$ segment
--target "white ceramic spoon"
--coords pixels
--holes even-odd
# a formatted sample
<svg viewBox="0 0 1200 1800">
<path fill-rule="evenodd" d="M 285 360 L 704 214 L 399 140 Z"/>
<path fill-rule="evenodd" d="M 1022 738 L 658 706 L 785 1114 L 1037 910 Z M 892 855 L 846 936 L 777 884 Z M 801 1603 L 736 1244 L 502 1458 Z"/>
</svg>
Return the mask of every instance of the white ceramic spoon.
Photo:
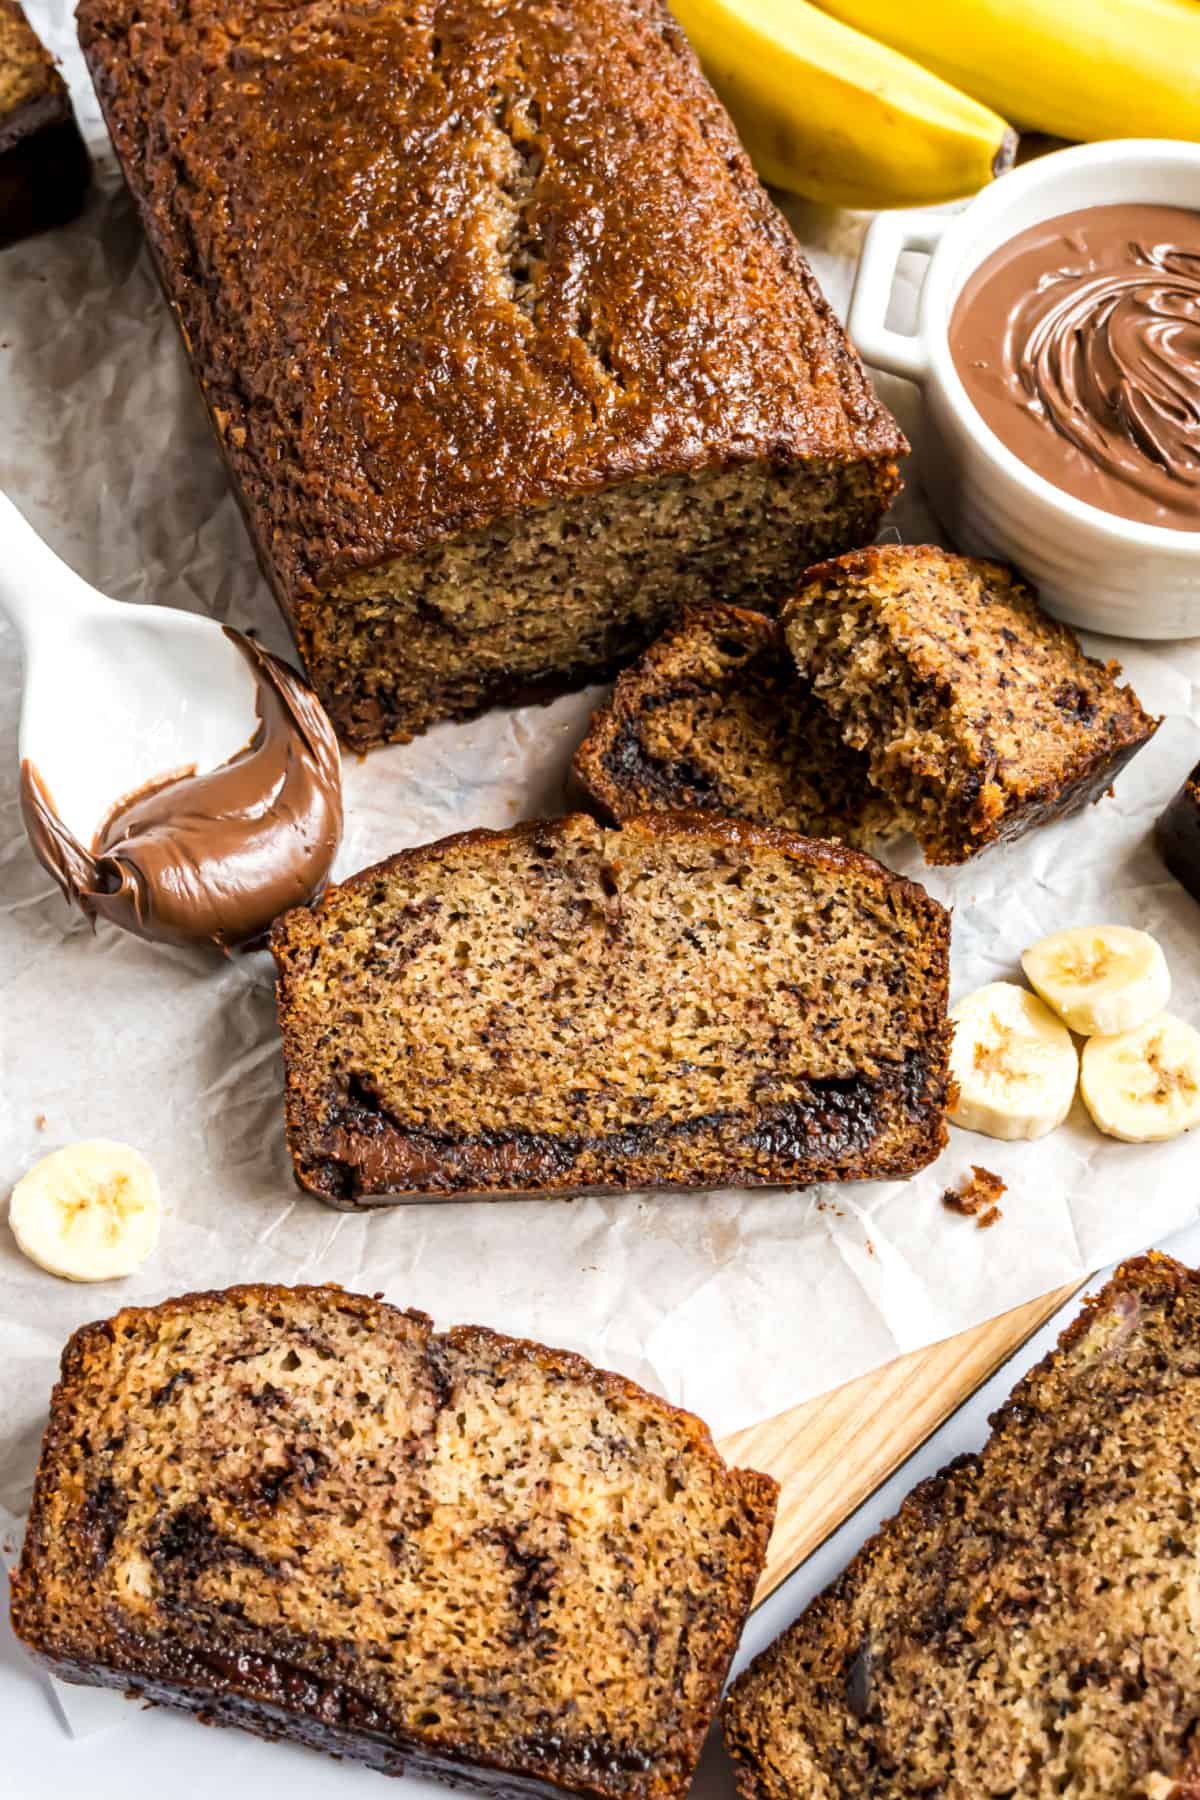
<svg viewBox="0 0 1200 1800">
<path fill-rule="evenodd" d="M 77 576 L 41 540 L 10 501 L 0 493 L 0 606 L 20 635 L 26 660 L 18 755 L 34 765 L 64 825 L 86 847 L 114 805 L 161 776 L 192 767 L 203 773 L 227 761 L 246 745 L 256 728 L 256 684 L 249 662 L 214 620 L 158 605 L 136 605 L 109 600 Z"/>
</svg>

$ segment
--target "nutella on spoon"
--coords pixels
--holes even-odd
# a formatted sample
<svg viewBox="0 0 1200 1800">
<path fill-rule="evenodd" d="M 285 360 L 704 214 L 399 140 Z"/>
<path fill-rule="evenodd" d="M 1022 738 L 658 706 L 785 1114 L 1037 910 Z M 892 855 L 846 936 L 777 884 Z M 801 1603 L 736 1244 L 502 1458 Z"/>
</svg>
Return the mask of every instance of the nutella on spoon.
<svg viewBox="0 0 1200 1800">
<path fill-rule="evenodd" d="M 21 802 L 25 826 L 36 854 L 70 899 L 94 921 L 99 916 L 144 938 L 180 945 L 207 943 L 224 949 L 260 938 L 277 914 L 315 897 L 326 883 L 340 839 L 342 820 L 339 753 L 332 727 L 311 690 L 292 669 L 237 632 L 226 630 L 254 673 L 257 725 L 249 744 L 222 765 L 198 775 L 194 768 L 164 776 L 114 806 L 88 849 L 64 826 L 34 764 L 26 758 L 21 765 Z"/>
<path fill-rule="evenodd" d="M 1200 211 L 1141 203 L 1092 207 L 1062 215 L 1022 231 L 983 262 L 962 288 L 950 323 L 950 351 L 968 396 L 989 427 L 1028 467 L 1067 493 L 1119 518 L 1200 533 Z"/>
</svg>

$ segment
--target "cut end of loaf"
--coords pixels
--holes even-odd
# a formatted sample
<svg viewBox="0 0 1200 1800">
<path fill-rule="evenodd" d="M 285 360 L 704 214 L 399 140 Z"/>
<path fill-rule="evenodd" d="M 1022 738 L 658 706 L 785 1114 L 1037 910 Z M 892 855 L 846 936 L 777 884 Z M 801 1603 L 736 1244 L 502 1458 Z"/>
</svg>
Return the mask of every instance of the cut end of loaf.
<svg viewBox="0 0 1200 1800">
<path fill-rule="evenodd" d="M 776 1490 L 769 1478 L 726 1469 L 699 1420 L 576 1357 L 467 1326 L 438 1336 L 427 1318 L 339 1290 L 250 1286 L 130 1310 L 75 1334 L 63 1357 L 13 1597 L 13 1625 L 31 1650 L 68 1678 L 128 1688 L 215 1719 L 345 1753 L 397 1774 L 402 1766 L 510 1793 L 550 1783 L 584 1795 L 654 1799 L 684 1795 L 765 1556 Z"/>
<path fill-rule="evenodd" d="M 841 545 L 868 541 L 899 484 L 895 462 L 884 458 L 852 465 L 814 460 L 785 465 L 763 463 L 621 483 L 559 505 L 533 508 L 493 526 L 448 538 L 418 553 L 367 566 L 294 610 L 298 639 L 307 668 L 343 740 L 356 749 L 409 738 L 440 718 L 467 718 L 493 705 L 537 698 L 608 677 L 637 653 L 678 606 L 723 597 L 767 610 L 781 603 L 813 559 Z"/>
<path fill-rule="evenodd" d="M 289 913 L 274 930 L 290 1143 L 299 1181 L 336 1205 L 376 1199 L 684 1186 L 782 1185 L 910 1172 L 933 1159 L 945 1138 L 948 915 L 919 888 L 841 847 L 703 815 L 652 814 L 609 832 L 583 816 L 458 837 L 395 857 L 331 891 L 314 910 Z"/>
</svg>

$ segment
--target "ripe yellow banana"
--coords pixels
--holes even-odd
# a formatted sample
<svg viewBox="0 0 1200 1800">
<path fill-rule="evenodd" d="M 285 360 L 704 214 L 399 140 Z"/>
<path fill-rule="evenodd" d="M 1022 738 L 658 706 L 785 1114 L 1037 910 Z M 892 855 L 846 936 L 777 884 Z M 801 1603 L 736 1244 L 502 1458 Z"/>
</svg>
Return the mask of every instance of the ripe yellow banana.
<svg viewBox="0 0 1200 1800">
<path fill-rule="evenodd" d="M 971 194 L 1011 163 L 1017 139 L 1003 119 L 907 59 L 834 20 L 804 0 L 671 0 L 672 8 L 727 108 L 761 176 L 768 182 L 824 203 L 872 209 L 933 203 Z"/>
<path fill-rule="evenodd" d="M 1127 135 L 1200 139 L 1200 4 L 1195 0 L 941 0 L 817 0 L 828 14 L 910 57 L 1023 127 L 1086 141 Z"/>
</svg>

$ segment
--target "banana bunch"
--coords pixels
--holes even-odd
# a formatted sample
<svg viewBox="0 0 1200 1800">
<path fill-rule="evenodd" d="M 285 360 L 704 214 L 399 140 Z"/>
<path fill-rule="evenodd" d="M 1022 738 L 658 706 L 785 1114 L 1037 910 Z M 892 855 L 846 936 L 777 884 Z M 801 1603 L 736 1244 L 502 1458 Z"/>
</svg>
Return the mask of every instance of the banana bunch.
<svg viewBox="0 0 1200 1800">
<path fill-rule="evenodd" d="M 917 205 L 955 198 L 973 192 L 1012 163 L 1017 138 L 1003 119 L 915 63 L 801 0 L 670 0 L 673 12 L 691 42 L 764 181 L 830 205 L 865 208 Z"/>
<path fill-rule="evenodd" d="M 1195 0 L 995 0 L 845 0 L 819 0 L 826 13 L 910 57 L 1021 126 L 1065 138 L 1089 141 L 1126 136 L 1200 139 L 1200 7 Z"/>
<path fill-rule="evenodd" d="M 1092 139 L 1129 135 L 1200 139 L 1200 3 L 1196 0 L 1052 0 L 817 0 L 669 0 L 765 181 L 825 204 L 869 208 L 932 204 L 969 195 L 1012 164 L 1017 139 L 1008 122 L 1070 138 Z"/>
</svg>

